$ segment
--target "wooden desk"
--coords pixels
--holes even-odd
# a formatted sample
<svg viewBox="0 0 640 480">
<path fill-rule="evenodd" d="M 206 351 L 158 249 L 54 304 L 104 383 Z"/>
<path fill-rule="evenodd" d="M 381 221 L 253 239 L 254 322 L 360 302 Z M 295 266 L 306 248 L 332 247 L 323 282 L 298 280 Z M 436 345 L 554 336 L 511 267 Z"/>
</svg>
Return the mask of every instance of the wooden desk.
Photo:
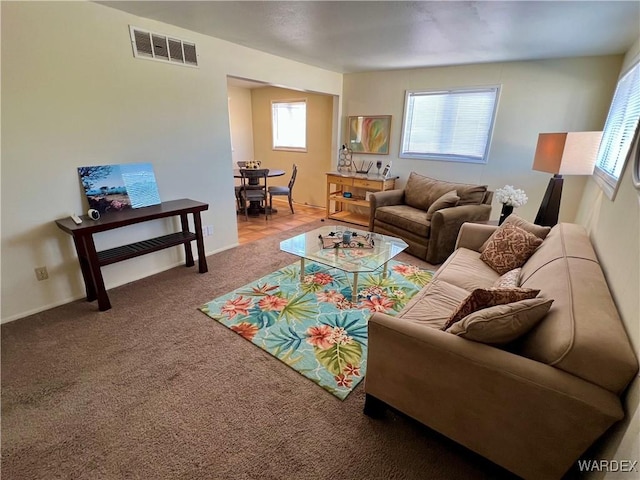
<svg viewBox="0 0 640 480">
<path fill-rule="evenodd" d="M 199 260 L 199 272 L 204 274 L 208 271 L 204 249 L 200 212 L 208 209 L 208 204 L 186 199 L 180 199 L 142 208 L 109 213 L 102 216 L 99 220 L 95 221 L 86 216 L 82 216 L 83 223 L 77 225 L 68 217 L 55 221 L 58 227 L 73 237 L 85 285 L 87 301 L 98 300 L 99 311 L 104 311 L 111 308 L 100 267 L 182 244 L 184 245 L 187 268 L 195 265 L 190 242 L 196 241 Z M 134 224 L 174 216 L 180 216 L 182 231 L 97 252 L 93 238 L 94 234 Z M 189 231 L 187 214 L 193 214 L 195 233 Z"/>
<path fill-rule="evenodd" d="M 364 226 L 369 226 L 369 201 L 366 197 L 366 192 L 373 192 L 390 190 L 395 188 L 395 180 L 400 177 L 396 176 L 386 178 L 375 174 L 370 175 L 362 174 L 334 172 L 328 172 L 326 175 L 327 187 L 326 210 L 326 217 Z M 360 207 L 366 208 L 366 214 L 362 214 L 345 208 L 349 206 Z M 351 192 L 352 196 L 348 198 L 343 196 L 344 192 Z M 331 202 L 334 202 L 334 209 L 331 208 Z"/>
</svg>

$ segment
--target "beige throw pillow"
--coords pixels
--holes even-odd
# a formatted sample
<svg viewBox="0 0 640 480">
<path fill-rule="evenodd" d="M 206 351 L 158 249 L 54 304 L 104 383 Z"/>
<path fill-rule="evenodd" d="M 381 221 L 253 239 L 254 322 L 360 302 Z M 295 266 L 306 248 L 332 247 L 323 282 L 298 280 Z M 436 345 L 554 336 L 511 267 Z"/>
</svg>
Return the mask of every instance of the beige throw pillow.
<svg viewBox="0 0 640 480">
<path fill-rule="evenodd" d="M 522 266 L 534 252 L 538 246 L 542 244 L 543 240 L 519 227 L 510 224 L 501 227 L 494 232 L 489 239 L 485 249 L 480 255 L 480 259 L 501 275 L 507 273 L 508 271 Z"/>
<path fill-rule="evenodd" d="M 526 333 L 544 318 L 554 301 L 541 298 L 533 298 L 503 305 L 495 306 L 483 309 L 468 315 L 450 327 L 446 331 L 473 341 L 494 345 L 502 345 L 512 342 Z"/>
<path fill-rule="evenodd" d="M 458 203 L 460 199 L 456 191 L 451 191 L 439 197 L 428 209 L 426 216 L 427 221 L 431 221 L 432 215 L 437 211 L 446 208 L 455 207 Z"/>
<path fill-rule="evenodd" d="M 507 272 L 500 277 L 494 282 L 493 287 L 498 288 L 516 288 L 520 286 L 520 280 L 521 268 L 516 268 Z"/>
<path fill-rule="evenodd" d="M 464 300 L 448 320 L 442 330 L 446 330 L 454 324 L 473 312 L 490 307 L 511 303 L 536 297 L 540 290 L 536 289 L 514 288 L 477 288 Z"/>
</svg>

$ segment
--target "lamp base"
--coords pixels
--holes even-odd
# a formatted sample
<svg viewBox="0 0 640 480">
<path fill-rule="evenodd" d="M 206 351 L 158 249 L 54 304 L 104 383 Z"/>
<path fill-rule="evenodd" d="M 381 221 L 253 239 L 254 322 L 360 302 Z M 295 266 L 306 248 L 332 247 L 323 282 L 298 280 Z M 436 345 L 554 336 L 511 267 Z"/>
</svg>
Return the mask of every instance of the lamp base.
<svg viewBox="0 0 640 480">
<path fill-rule="evenodd" d="M 534 223 L 543 226 L 548 226 L 552 227 L 558 223 L 560 205 L 563 182 L 562 176 L 555 174 L 550 180 L 536 217 Z"/>
</svg>

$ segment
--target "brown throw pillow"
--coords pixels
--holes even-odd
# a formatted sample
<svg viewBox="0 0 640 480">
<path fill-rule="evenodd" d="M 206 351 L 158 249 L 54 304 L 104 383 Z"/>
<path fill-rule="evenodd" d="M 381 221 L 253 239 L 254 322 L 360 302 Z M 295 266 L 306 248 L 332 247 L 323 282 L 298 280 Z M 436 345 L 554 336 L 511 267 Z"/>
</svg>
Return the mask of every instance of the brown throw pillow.
<svg viewBox="0 0 640 480">
<path fill-rule="evenodd" d="M 544 240 L 550 231 L 551 227 L 545 226 L 540 226 L 527 221 L 519 217 L 515 214 L 511 214 L 505 219 L 503 223 L 499 228 L 502 228 L 508 225 L 513 225 L 519 227 L 528 232 L 533 234 L 538 237 Z M 483 252 L 489 242 L 489 238 L 480 248 L 480 252 Z"/>
<path fill-rule="evenodd" d="M 460 199 L 456 191 L 451 191 L 439 197 L 428 209 L 426 216 L 427 221 L 430 221 L 434 213 L 439 210 L 446 208 L 455 207 L 458 203 Z"/>
<path fill-rule="evenodd" d="M 501 227 L 494 232 L 489 239 L 486 247 L 479 258 L 501 275 L 507 273 L 508 271 L 522 266 L 534 252 L 543 240 L 519 227 L 510 224 Z"/>
<path fill-rule="evenodd" d="M 520 278 L 521 268 L 517 268 L 507 272 L 500 277 L 494 282 L 493 287 L 498 288 L 516 288 L 520 286 Z"/>
<path fill-rule="evenodd" d="M 536 289 L 512 288 L 477 288 L 464 300 L 448 320 L 442 330 L 446 330 L 454 324 L 473 312 L 490 307 L 511 303 L 536 297 L 540 290 Z"/>
<path fill-rule="evenodd" d="M 513 341 L 525 334 L 544 318 L 554 301 L 541 298 L 533 298 L 503 305 L 486 308 L 468 315 L 461 320 L 453 324 L 447 331 L 467 339 L 493 345 L 503 345 Z"/>
</svg>

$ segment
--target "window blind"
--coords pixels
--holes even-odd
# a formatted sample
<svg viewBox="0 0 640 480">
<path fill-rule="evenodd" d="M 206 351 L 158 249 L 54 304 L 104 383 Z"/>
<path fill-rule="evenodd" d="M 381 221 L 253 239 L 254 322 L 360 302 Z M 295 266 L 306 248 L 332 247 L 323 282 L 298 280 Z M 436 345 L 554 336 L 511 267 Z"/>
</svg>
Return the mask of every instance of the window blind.
<svg viewBox="0 0 640 480">
<path fill-rule="evenodd" d="M 640 117 L 640 62 L 638 62 L 619 80 L 605 124 L 596 162 L 596 177 L 605 182 L 603 186 L 609 197 L 613 198 L 617 184 L 629 152 Z"/>
<path fill-rule="evenodd" d="M 429 158 L 441 160 L 479 162 L 486 162 L 487 154 L 496 111 L 499 87 L 489 87 L 491 88 L 438 91 L 407 92 L 405 104 L 401 157 L 414 158 Z"/>
</svg>

